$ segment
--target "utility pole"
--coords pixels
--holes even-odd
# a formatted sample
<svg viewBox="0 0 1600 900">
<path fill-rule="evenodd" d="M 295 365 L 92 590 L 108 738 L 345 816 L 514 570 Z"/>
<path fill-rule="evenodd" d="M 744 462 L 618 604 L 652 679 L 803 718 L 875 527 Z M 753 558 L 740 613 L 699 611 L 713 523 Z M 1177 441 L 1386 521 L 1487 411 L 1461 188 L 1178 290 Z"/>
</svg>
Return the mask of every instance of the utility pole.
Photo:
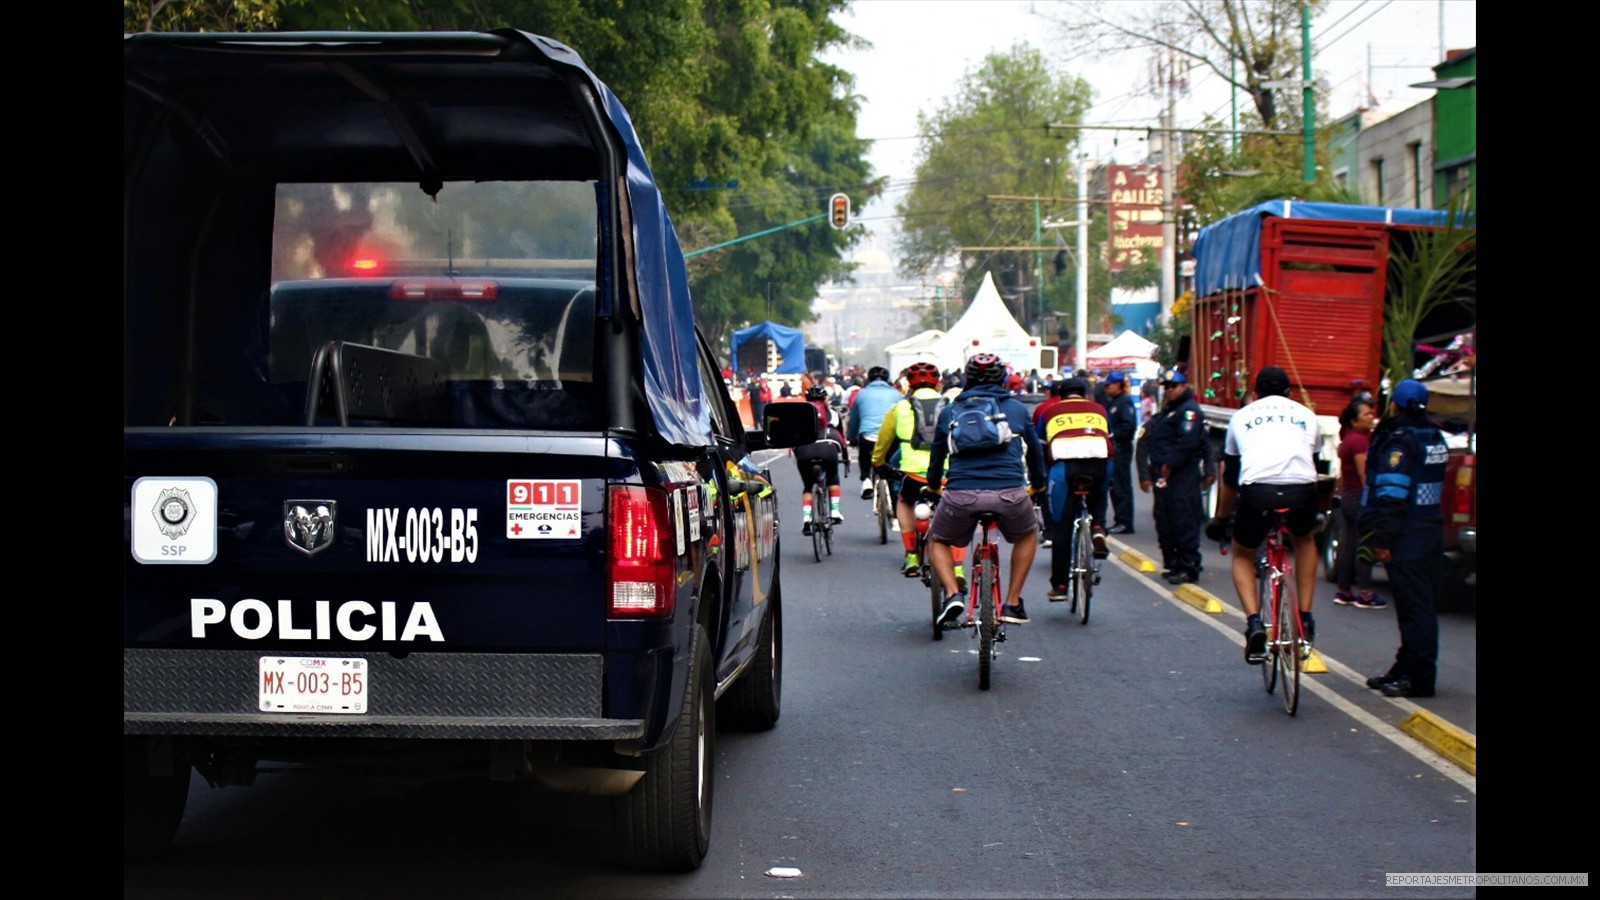
<svg viewBox="0 0 1600 900">
<path fill-rule="evenodd" d="M 1302 66 L 1303 178 L 1306 183 L 1312 183 L 1315 179 L 1314 147 L 1315 139 L 1314 121 L 1315 117 L 1315 104 L 1311 57 L 1312 53 L 1311 34 L 1311 15 L 1308 4 L 1301 3 Z"/>
<path fill-rule="evenodd" d="M 1175 83 L 1177 76 L 1169 58 L 1162 81 L 1166 92 L 1166 102 L 1163 115 L 1163 126 L 1166 130 L 1163 135 L 1161 152 L 1162 222 L 1161 228 L 1162 238 L 1160 266 L 1161 276 L 1161 295 L 1159 299 L 1160 321 L 1165 322 L 1170 319 L 1170 310 L 1176 295 L 1176 277 L 1174 256 L 1176 247 L 1175 195 L 1176 172 Z"/>
<path fill-rule="evenodd" d="M 1074 368 L 1084 368 L 1087 350 L 1088 312 L 1088 190 L 1086 174 L 1086 154 L 1079 152 L 1077 159 L 1077 191 L 1078 195 L 1077 214 L 1077 274 L 1075 348 Z"/>
</svg>

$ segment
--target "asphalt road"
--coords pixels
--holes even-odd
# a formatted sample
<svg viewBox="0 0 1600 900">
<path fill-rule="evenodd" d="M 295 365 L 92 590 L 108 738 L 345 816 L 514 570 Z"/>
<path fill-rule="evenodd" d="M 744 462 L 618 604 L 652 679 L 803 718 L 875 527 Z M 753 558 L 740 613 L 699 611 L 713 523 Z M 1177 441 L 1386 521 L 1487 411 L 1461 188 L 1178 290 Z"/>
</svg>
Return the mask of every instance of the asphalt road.
<svg viewBox="0 0 1600 900">
<path fill-rule="evenodd" d="M 698 872 L 669 876 L 618 871 L 607 858 L 604 807 L 593 800 L 542 794 L 520 785 L 451 782 L 400 795 L 366 795 L 350 784 L 313 777 L 264 776 L 251 788 L 211 789 L 198 780 L 173 851 L 161 860 L 124 865 L 124 897 L 414 897 L 1094 897 L 1471 896 L 1472 888 L 1386 888 L 1386 873 L 1477 871 L 1477 779 L 1398 728 L 1417 704 L 1383 698 L 1358 681 L 1386 665 L 1395 645 L 1393 613 L 1319 605 L 1319 651 L 1331 671 L 1308 676 L 1299 714 L 1291 719 L 1242 658 L 1242 621 L 1223 590 L 1224 612 L 1203 613 L 1137 564 L 1137 550 L 1155 545 L 1148 528 L 1113 545 L 1126 553 L 1108 562 L 1087 626 L 1042 597 L 1047 561 L 1041 553 L 1026 595 L 1033 623 L 1011 627 L 989 691 L 978 691 L 974 643 L 963 632 L 932 642 L 921 584 L 898 575 L 899 548 L 880 545 L 851 479 L 834 556 L 816 563 L 798 525 L 799 479 L 787 459 L 773 466 L 783 504 L 782 555 L 785 621 L 784 712 L 773 732 L 719 735 L 712 853 Z M 1447 621 L 1440 697 L 1428 703 L 1467 729 L 1475 722 L 1475 633 L 1470 619 Z M 1221 558 L 1208 553 L 1202 588 L 1225 587 Z"/>
</svg>

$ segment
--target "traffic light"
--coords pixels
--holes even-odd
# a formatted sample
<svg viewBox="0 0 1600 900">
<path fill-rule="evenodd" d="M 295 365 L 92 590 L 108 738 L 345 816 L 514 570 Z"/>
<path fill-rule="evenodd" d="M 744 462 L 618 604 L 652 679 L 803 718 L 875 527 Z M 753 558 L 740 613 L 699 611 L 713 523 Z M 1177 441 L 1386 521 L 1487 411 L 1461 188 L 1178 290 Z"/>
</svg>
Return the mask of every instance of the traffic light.
<svg viewBox="0 0 1600 900">
<path fill-rule="evenodd" d="M 830 199 L 830 220 L 833 228 L 843 230 L 849 227 L 851 214 L 850 201 L 847 195 L 843 193 L 835 193 Z"/>
</svg>

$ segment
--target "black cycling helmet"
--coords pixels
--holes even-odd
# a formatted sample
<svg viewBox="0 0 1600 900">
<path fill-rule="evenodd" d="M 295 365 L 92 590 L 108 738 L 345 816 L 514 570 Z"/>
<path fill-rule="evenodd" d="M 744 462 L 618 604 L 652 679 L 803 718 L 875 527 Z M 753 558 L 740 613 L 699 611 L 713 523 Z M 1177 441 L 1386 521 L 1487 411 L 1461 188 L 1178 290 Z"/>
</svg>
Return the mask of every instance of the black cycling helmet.
<svg viewBox="0 0 1600 900">
<path fill-rule="evenodd" d="M 966 363 L 964 373 L 968 386 L 980 384 L 1002 384 L 1005 378 L 1005 372 L 1003 364 L 997 355 L 990 353 L 976 353 Z"/>
<path fill-rule="evenodd" d="M 817 400 L 825 400 L 828 395 L 826 389 L 822 386 L 818 385 L 814 385 L 806 389 L 804 395 L 805 399 L 814 401 Z"/>
<path fill-rule="evenodd" d="M 932 363 L 920 361 L 914 363 L 907 367 L 905 374 L 909 386 L 913 388 L 922 387 L 937 388 L 942 380 L 938 367 Z"/>
<path fill-rule="evenodd" d="M 1057 396 L 1064 397 L 1075 395 L 1081 397 L 1087 396 L 1088 390 L 1087 383 L 1082 379 L 1074 377 L 1065 379 L 1056 385 Z"/>
<path fill-rule="evenodd" d="M 887 368 L 883 366 L 872 366 L 867 373 L 867 382 L 878 380 L 888 382 L 890 378 L 890 374 Z"/>
</svg>

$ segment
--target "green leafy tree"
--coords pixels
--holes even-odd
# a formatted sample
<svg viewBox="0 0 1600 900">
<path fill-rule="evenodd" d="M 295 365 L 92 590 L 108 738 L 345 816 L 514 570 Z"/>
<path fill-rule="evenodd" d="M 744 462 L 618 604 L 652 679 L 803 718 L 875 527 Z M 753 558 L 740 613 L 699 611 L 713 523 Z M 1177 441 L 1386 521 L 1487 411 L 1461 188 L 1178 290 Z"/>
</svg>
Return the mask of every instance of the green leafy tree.
<svg viewBox="0 0 1600 900">
<path fill-rule="evenodd" d="M 1046 123 L 1079 122 L 1090 103 L 1091 89 L 1085 80 L 1053 72 L 1038 49 L 1018 44 L 1007 53 L 992 53 L 964 77 L 957 94 L 932 114 L 918 113 L 920 142 L 914 187 L 895 207 L 902 226 L 897 243 L 901 276 L 911 278 L 938 269 L 952 253 L 962 252 L 962 296 L 972 296 L 986 271 L 997 270 L 997 279 L 1029 292 L 1037 289 L 1035 271 L 1039 250 L 957 251 L 959 247 L 1035 247 L 1035 204 L 998 197 L 1070 197 L 1074 192 L 1064 187 L 1060 165 L 1074 136 L 1050 132 Z M 1040 213 L 1050 216 L 1070 206 L 1045 207 Z M 1014 310 L 1029 320 L 1031 303 Z"/>
<path fill-rule="evenodd" d="M 1419 328 L 1432 313 L 1446 306 L 1458 306 L 1475 314 L 1476 274 L 1476 215 L 1462 211 L 1468 207 L 1466 193 L 1453 198 L 1446 211 L 1447 225 L 1437 229 L 1408 230 L 1392 237 L 1387 268 L 1387 289 L 1383 335 L 1383 368 L 1391 383 L 1411 377 L 1416 358 L 1415 345 Z"/>
<path fill-rule="evenodd" d="M 510 27 L 545 35 L 572 46 L 627 106 L 686 251 L 696 250 L 820 213 L 829 193 L 848 190 L 859 205 L 881 187 L 865 161 L 866 143 L 855 138 L 857 106 L 850 73 L 820 61 L 827 49 L 862 43 L 831 19 L 848 0 L 671 0 L 631 4 L 623 0 L 125 0 L 125 30 L 485 30 Z M 842 253 L 861 236 L 859 229 L 841 234 L 821 223 L 738 244 L 739 252 L 714 251 L 691 259 L 690 275 L 701 324 L 715 338 L 755 318 L 802 324 L 818 285 L 845 274 Z"/>
</svg>

